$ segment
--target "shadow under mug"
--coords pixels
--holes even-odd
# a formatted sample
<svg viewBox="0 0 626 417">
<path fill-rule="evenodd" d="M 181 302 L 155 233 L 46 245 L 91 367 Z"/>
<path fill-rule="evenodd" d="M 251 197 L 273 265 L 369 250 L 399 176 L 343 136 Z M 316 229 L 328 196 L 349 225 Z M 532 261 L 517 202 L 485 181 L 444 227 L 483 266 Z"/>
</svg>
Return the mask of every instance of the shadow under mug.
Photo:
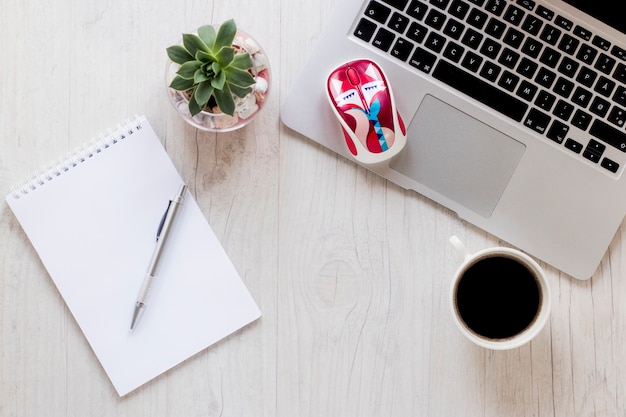
<svg viewBox="0 0 626 417">
<path fill-rule="evenodd" d="M 454 321 L 463 334 L 474 343 L 485 348 L 496 350 L 512 349 L 523 345 L 533 339 L 542 329 L 549 318 L 551 305 L 550 291 L 544 271 L 532 258 L 520 251 L 504 247 L 493 247 L 474 253 L 469 253 L 458 237 L 452 236 L 449 240 L 463 262 L 455 273 L 450 292 L 450 301 Z"/>
</svg>

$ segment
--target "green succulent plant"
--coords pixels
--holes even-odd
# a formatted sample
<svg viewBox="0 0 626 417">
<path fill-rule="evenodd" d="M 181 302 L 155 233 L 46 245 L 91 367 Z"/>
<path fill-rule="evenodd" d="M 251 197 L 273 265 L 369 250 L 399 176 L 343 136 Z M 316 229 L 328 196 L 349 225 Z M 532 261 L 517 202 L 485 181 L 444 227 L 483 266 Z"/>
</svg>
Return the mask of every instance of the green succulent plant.
<svg viewBox="0 0 626 417">
<path fill-rule="evenodd" d="M 251 92 L 255 80 L 249 71 L 253 65 L 251 57 L 247 52 L 237 53 L 232 44 L 237 32 L 236 23 L 231 19 L 222 24 L 217 32 L 212 25 L 206 25 L 198 28 L 197 34 L 183 34 L 182 45 L 174 45 L 167 48 L 168 58 L 181 66 L 170 84 L 170 88 L 189 93 L 189 109 L 192 116 L 201 112 L 212 97 L 221 111 L 232 116 L 235 111 L 235 103 L 233 95 L 242 98 Z"/>
</svg>

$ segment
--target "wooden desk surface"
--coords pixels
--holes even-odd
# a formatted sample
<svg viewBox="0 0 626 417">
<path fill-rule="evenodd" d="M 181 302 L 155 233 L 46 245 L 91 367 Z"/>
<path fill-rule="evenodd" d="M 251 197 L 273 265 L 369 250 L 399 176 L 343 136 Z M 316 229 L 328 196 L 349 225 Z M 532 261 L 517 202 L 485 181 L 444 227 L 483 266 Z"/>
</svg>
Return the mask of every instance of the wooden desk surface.
<svg viewBox="0 0 626 417">
<path fill-rule="evenodd" d="M 259 321 L 199 354 L 126 397 L 119 399 L 7 204 L 0 205 L 0 416 L 269 416 L 465 416 L 625 416 L 626 410 L 626 269 L 623 227 L 619 230 L 596 275 L 589 281 L 579 283 L 547 267 L 553 300 L 553 316 L 540 336 L 527 346 L 509 352 L 492 352 L 473 346 L 456 330 L 449 314 L 446 297 L 450 278 L 459 263 L 446 240 L 457 233 L 474 250 L 500 242 L 416 193 L 405 191 L 285 128 L 279 121 L 279 109 L 337 0 L 295 2 L 274 0 L 188 1 L 65 0 L 19 1 L 0 0 L 0 187 L 5 193 L 37 168 L 137 112 L 147 115 L 264 314 Z M 165 47 L 177 42 L 182 32 L 232 17 L 261 42 L 271 60 L 274 82 L 269 103 L 260 118 L 242 131 L 217 135 L 197 132 L 178 118 L 165 95 Z"/>
</svg>

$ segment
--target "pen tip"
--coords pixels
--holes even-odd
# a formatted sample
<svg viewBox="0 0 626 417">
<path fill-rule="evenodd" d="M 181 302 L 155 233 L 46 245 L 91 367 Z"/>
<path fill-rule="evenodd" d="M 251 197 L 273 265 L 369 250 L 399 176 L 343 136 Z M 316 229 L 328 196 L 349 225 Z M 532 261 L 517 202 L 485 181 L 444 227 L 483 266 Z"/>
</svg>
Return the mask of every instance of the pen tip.
<svg viewBox="0 0 626 417">
<path fill-rule="evenodd" d="M 140 303 L 137 303 L 135 307 L 130 327 L 130 329 L 132 332 L 135 328 L 139 320 L 144 309 L 144 305 Z"/>
</svg>

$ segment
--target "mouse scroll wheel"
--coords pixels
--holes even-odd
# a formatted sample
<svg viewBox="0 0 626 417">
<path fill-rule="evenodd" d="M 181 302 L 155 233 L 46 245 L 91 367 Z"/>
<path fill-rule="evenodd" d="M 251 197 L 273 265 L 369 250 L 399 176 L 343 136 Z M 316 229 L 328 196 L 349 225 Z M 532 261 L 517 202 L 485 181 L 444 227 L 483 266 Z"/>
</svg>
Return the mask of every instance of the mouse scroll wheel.
<svg viewBox="0 0 626 417">
<path fill-rule="evenodd" d="M 349 67 L 346 72 L 349 82 L 354 86 L 356 86 L 360 84 L 360 78 L 358 72 L 353 67 Z"/>
</svg>

